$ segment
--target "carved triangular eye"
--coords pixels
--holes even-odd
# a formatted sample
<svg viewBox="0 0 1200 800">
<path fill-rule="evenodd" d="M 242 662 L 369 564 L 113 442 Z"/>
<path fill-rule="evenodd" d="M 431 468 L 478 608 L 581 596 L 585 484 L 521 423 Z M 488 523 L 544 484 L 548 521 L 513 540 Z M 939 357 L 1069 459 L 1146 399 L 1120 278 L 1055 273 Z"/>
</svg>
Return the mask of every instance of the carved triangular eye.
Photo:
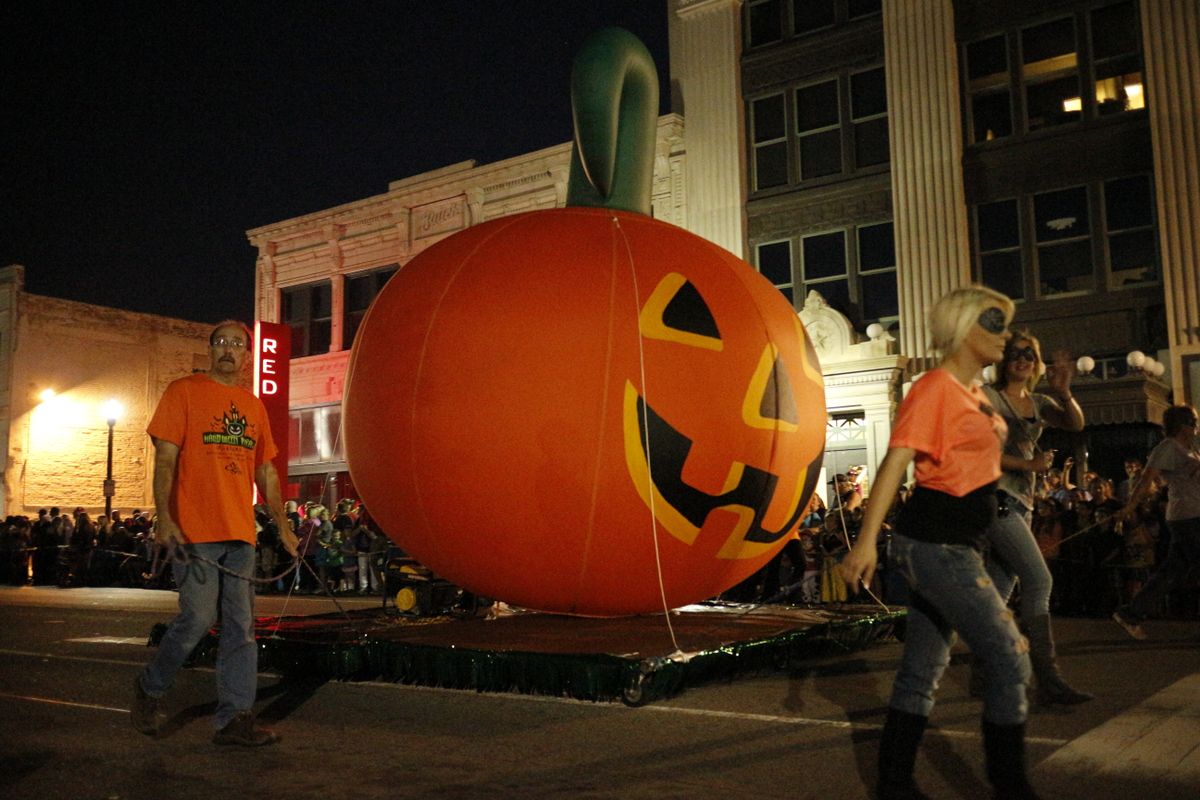
<svg viewBox="0 0 1200 800">
<path fill-rule="evenodd" d="M 770 430 L 794 431 L 798 428 L 799 416 L 796 401 L 786 369 L 775 346 L 769 343 L 764 349 L 749 385 L 743 403 L 743 420 L 751 427 Z"/>
<path fill-rule="evenodd" d="M 723 349 L 720 331 L 712 312 L 695 286 L 679 273 L 670 273 L 662 279 L 648 300 L 641 313 L 641 328 L 644 336 L 718 351 Z"/>
<path fill-rule="evenodd" d="M 709 308 L 691 281 L 685 281 L 663 311 L 662 321 L 665 326 L 682 332 L 691 333 L 720 340 L 720 332 Z"/>
<path fill-rule="evenodd" d="M 780 359 L 776 357 L 766 384 L 760 404 L 759 415 L 765 419 L 774 419 L 783 422 L 795 424 L 799 422 L 796 403 L 786 371 L 782 366 Z"/>
</svg>

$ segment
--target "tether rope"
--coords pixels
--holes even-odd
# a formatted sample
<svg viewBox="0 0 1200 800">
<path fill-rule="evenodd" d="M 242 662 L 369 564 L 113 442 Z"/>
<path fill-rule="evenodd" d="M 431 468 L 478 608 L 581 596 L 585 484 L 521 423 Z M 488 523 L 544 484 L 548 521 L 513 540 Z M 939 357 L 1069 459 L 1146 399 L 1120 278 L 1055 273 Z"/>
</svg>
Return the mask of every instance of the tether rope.
<svg viewBox="0 0 1200 800">
<path fill-rule="evenodd" d="M 650 428 L 648 415 L 650 406 L 647 383 L 644 344 L 641 328 L 640 292 L 632 252 L 618 218 L 614 215 L 612 222 L 626 251 L 632 280 L 639 363 L 639 373 L 642 395 L 641 421 L 643 430 L 643 445 L 645 449 L 647 469 L 647 494 L 651 520 L 651 529 L 654 551 L 656 571 L 666 626 L 675 650 L 672 656 L 680 656 L 684 655 L 676 637 L 670 617 L 670 609 L 666 596 L 658 538 L 659 534 L 657 520 L 650 439 L 649 434 Z"/>
</svg>

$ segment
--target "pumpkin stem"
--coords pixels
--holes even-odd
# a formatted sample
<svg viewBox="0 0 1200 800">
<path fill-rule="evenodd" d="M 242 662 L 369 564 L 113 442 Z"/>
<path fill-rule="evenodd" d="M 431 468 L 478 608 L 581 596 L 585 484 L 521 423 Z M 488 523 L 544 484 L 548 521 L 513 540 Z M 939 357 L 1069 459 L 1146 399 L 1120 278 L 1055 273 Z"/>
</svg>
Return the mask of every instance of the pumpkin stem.
<svg viewBox="0 0 1200 800">
<path fill-rule="evenodd" d="M 571 78 L 574 136 L 566 205 L 600 207 L 650 214 L 659 91 L 657 71 L 650 53 L 638 38 L 624 29 L 612 27 L 601 30 L 588 39 L 574 61 Z"/>
</svg>

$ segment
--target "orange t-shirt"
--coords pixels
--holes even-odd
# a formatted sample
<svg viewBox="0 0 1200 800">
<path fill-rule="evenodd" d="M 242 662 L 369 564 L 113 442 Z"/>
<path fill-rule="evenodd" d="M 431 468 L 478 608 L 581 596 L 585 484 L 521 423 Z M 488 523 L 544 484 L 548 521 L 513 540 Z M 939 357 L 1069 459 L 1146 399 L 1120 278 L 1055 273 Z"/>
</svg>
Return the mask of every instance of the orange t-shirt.
<svg viewBox="0 0 1200 800">
<path fill-rule="evenodd" d="M 146 431 L 152 438 L 178 444 L 180 450 L 170 507 L 171 513 L 188 541 L 193 543 L 238 540 L 254 543 L 256 539 L 252 489 L 255 469 L 277 453 L 265 410 L 259 399 L 245 389 L 220 383 L 201 373 L 176 380 L 169 385 Z"/>
<path fill-rule="evenodd" d="M 1001 474 L 1001 449 L 1007 435 L 1007 426 L 1002 417 L 989 404 L 980 386 L 965 387 L 945 369 L 937 368 L 930 371 L 914 383 L 900 407 L 890 440 L 890 447 L 915 449 L 915 476 L 917 485 L 959 497 L 997 480 Z"/>
</svg>

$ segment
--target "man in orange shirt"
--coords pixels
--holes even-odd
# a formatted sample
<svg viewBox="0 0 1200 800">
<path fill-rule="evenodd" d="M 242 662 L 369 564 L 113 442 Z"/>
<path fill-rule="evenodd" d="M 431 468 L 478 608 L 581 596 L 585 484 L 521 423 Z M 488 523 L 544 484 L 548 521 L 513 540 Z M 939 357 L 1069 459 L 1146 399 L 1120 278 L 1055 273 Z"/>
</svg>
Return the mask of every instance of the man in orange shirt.
<svg viewBox="0 0 1200 800">
<path fill-rule="evenodd" d="M 131 718 L 136 729 L 154 737 L 163 719 L 157 705 L 190 652 L 216 621 L 220 610 L 221 626 L 216 673 L 218 697 L 214 743 L 247 746 L 269 745 L 280 739 L 275 733 L 255 726 L 252 710 L 257 688 L 257 649 L 254 636 L 253 589 L 250 581 L 222 573 L 215 564 L 249 579 L 254 576 L 256 531 L 251 487 L 256 484 L 277 523 L 283 545 L 294 557 L 297 545 L 281 501 L 279 479 L 271 460 L 277 451 L 262 402 L 238 383 L 252 339 L 246 325 L 233 320 L 219 323 L 210 334 L 211 369 L 175 381 L 167 388 L 147 429 L 155 444 L 154 494 L 158 516 L 156 540 L 171 551 L 181 547 L 188 557 L 174 559 L 173 568 L 181 613 L 171 622 L 155 657 L 137 677 Z"/>
</svg>

